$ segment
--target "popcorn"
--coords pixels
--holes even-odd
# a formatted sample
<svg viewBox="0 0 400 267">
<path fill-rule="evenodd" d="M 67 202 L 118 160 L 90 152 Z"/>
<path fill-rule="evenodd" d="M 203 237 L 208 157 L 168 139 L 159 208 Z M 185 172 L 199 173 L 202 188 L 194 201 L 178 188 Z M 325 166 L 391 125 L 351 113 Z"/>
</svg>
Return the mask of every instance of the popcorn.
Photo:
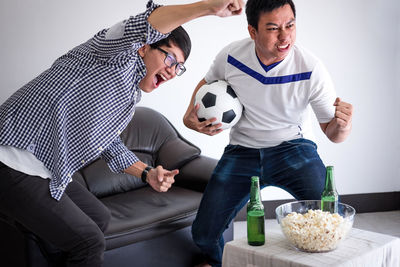
<svg viewBox="0 0 400 267">
<path fill-rule="evenodd" d="M 308 212 L 304 214 L 293 212 L 284 217 L 281 222 L 282 230 L 291 243 L 301 250 L 312 252 L 318 252 L 333 250 L 341 240 L 344 239 L 347 233 L 352 228 L 352 221 L 347 220 L 338 214 L 337 213 L 333 214 L 319 210 L 308 210 Z"/>
</svg>

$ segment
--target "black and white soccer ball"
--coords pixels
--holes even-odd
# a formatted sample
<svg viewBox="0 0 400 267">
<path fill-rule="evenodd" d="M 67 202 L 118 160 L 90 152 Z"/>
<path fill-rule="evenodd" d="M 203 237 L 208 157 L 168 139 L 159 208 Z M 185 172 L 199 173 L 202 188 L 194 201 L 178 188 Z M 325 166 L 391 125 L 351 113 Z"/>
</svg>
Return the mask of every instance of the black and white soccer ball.
<svg viewBox="0 0 400 267">
<path fill-rule="evenodd" d="M 201 87 L 196 94 L 195 99 L 195 105 L 199 103 L 200 107 L 197 113 L 199 121 L 203 121 L 215 117 L 217 120 L 212 124 L 222 123 L 221 129 L 228 129 L 237 123 L 240 118 L 242 114 L 243 106 L 239 101 L 236 94 L 232 88 L 227 82 L 222 80 L 218 80 L 211 83 L 205 84 Z"/>
</svg>

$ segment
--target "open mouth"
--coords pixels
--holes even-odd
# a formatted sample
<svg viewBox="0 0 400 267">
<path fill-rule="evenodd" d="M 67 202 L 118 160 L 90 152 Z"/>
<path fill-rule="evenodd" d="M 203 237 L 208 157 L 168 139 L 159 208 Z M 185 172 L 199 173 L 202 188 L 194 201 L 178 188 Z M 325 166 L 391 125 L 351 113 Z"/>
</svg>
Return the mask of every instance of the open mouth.
<svg viewBox="0 0 400 267">
<path fill-rule="evenodd" d="M 163 82 L 167 80 L 167 78 L 161 74 L 156 74 L 155 77 L 155 86 L 157 87 Z"/>
<path fill-rule="evenodd" d="M 290 46 L 290 44 L 287 44 L 283 45 L 278 45 L 277 47 L 279 51 L 283 52 L 288 50 Z"/>
</svg>

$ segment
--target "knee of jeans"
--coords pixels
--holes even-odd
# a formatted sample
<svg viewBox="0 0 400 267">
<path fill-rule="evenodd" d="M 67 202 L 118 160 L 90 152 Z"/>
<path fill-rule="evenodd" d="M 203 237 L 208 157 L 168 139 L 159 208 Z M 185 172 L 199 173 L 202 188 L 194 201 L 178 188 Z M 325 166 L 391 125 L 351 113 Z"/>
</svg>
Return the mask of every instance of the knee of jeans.
<svg viewBox="0 0 400 267">
<path fill-rule="evenodd" d="M 105 250 L 106 244 L 103 232 L 95 225 L 95 227 L 90 227 L 90 229 L 85 229 L 85 233 L 81 238 L 83 239 L 79 243 L 78 247 L 74 248 L 84 251 L 87 251 L 91 253 L 96 254 L 96 251 L 101 253 Z"/>
<path fill-rule="evenodd" d="M 101 231 L 104 233 L 108 226 L 111 219 L 111 213 L 107 208 L 102 214 L 98 222 L 97 223 Z"/>
<path fill-rule="evenodd" d="M 106 245 L 105 241 L 104 236 L 100 229 L 96 225 L 97 231 L 89 230 L 86 232 L 85 230 L 85 236 L 82 236 L 80 241 L 75 243 L 76 244 L 68 253 L 68 261 L 74 262 L 85 263 L 90 266 L 89 262 L 94 262 L 99 266 L 101 266 L 97 264 L 103 261 L 104 253 Z"/>
<path fill-rule="evenodd" d="M 103 253 L 106 247 L 106 243 L 103 232 L 99 233 L 95 236 L 93 237 L 93 241 L 89 243 L 91 243 L 91 248 L 96 251 L 100 251 L 98 252 Z"/>
</svg>

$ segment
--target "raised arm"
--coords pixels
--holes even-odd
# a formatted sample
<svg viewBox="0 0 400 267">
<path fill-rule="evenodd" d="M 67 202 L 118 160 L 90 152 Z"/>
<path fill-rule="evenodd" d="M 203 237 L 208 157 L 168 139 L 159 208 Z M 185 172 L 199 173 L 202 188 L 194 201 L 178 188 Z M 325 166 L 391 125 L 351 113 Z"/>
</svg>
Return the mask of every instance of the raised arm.
<svg viewBox="0 0 400 267">
<path fill-rule="evenodd" d="M 207 0 L 203 1 L 200 1 L 189 4 L 162 6 L 153 11 L 148 18 L 148 22 L 156 29 L 162 33 L 167 33 L 173 30 L 179 26 L 187 22 L 200 17 L 210 15 L 214 15 L 224 17 L 240 14 L 244 5 L 243 0 Z"/>
<path fill-rule="evenodd" d="M 352 125 L 353 106 L 351 104 L 344 102 L 339 98 L 337 98 L 334 104 L 335 108 L 335 117 L 328 123 L 320 123 L 320 127 L 327 137 L 333 142 L 338 143 L 343 142 L 347 138 L 351 131 Z"/>
</svg>

